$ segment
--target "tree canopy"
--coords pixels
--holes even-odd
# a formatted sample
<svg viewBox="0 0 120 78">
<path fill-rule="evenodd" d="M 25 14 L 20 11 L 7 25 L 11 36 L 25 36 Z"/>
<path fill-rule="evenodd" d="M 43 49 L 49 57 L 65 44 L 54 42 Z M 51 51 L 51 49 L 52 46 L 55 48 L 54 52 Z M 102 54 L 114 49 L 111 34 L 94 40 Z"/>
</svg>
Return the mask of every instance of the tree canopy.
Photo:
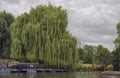
<svg viewBox="0 0 120 78">
<path fill-rule="evenodd" d="M 113 62 L 113 66 L 114 68 L 112 69 L 116 70 L 120 70 L 120 23 L 118 23 L 116 27 L 117 29 L 117 37 L 114 42 L 115 44 L 115 50 L 113 52 L 113 57 L 114 55 Z"/>
<path fill-rule="evenodd" d="M 74 67 L 74 65 L 77 59 L 77 50 L 76 45 L 77 47 L 77 42 L 75 38 L 71 36 L 67 30 L 66 30 L 68 23 L 67 12 L 60 7 L 55 7 L 50 4 L 47 6 L 40 5 L 35 8 L 30 9 L 30 13 L 25 13 L 21 15 L 12 23 L 11 28 L 11 34 L 12 38 L 11 51 L 10 57 L 19 60 L 27 60 L 32 62 L 37 61 L 39 60 L 44 62 L 47 65 L 52 65 L 58 67 Z"/>
<path fill-rule="evenodd" d="M 103 47 L 102 45 L 98 45 L 97 50 L 97 52 L 95 54 L 95 63 L 103 66 L 104 67 L 112 63 L 112 55 L 108 49 Z"/>
<path fill-rule="evenodd" d="M 11 14 L 4 11 L 2 12 L 0 12 L 0 56 L 5 58 L 9 58 L 10 52 L 11 39 L 10 34 L 10 25 L 14 20 L 14 16 Z"/>
<path fill-rule="evenodd" d="M 94 64 L 99 65 L 103 67 L 105 67 L 110 64 L 112 64 L 112 61 L 113 57 L 111 52 L 106 48 L 101 45 L 96 46 L 86 45 L 84 47 L 79 49 L 78 51 L 79 55 L 79 60 L 82 60 L 84 62 L 82 63 L 89 64 Z"/>
</svg>

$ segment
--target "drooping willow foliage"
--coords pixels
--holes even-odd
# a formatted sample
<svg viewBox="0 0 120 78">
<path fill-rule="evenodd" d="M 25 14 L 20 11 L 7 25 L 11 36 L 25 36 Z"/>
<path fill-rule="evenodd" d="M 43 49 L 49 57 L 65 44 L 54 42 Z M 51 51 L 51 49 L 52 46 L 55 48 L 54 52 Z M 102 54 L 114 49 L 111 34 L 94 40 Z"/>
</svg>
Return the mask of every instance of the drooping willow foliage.
<svg viewBox="0 0 120 78">
<path fill-rule="evenodd" d="M 22 60 L 26 59 L 30 61 L 35 61 L 39 60 L 44 62 L 44 63 L 48 65 L 52 65 L 58 67 L 73 67 L 77 59 L 77 47 L 76 49 L 77 42 L 75 38 L 71 36 L 67 30 L 66 30 L 68 22 L 67 15 L 66 11 L 61 9 L 61 7 L 55 7 L 50 4 L 47 6 L 43 6 L 41 5 L 31 9 L 29 14 L 25 13 L 18 17 L 14 23 L 12 24 L 11 29 L 12 42 L 11 47 L 11 58 L 15 59 Z"/>
</svg>

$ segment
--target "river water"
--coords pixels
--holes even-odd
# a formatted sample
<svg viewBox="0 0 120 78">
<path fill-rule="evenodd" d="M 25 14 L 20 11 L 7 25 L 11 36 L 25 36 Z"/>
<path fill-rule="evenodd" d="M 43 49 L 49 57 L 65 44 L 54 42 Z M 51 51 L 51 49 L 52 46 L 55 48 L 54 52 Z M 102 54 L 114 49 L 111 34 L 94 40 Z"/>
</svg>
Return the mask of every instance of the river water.
<svg viewBox="0 0 120 78">
<path fill-rule="evenodd" d="M 54 72 L 48 73 L 43 72 L 41 73 L 0 73 L 0 78 L 120 78 L 120 76 L 115 76 L 101 75 L 100 72 L 69 72 L 55 73 L 56 72 L 52 73 Z"/>
</svg>

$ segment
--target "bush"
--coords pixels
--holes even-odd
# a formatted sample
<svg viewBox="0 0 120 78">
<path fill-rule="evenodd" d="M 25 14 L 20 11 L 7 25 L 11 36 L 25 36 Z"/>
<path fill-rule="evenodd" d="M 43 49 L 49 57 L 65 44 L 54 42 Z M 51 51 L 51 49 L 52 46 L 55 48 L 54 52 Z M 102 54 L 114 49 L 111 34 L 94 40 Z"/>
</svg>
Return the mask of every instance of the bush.
<svg viewBox="0 0 120 78">
<path fill-rule="evenodd" d="M 77 64 L 76 69 L 76 70 L 81 71 L 99 71 L 108 70 L 112 70 L 113 68 L 113 66 L 112 65 L 108 65 L 108 66 L 104 68 L 103 66 L 94 64 L 79 64 L 81 63 Z"/>
<path fill-rule="evenodd" d="M 96 65 L 92 64 L 80 64 L 82 65 L 78 65 L 76 68 L 77 70 L 82 71 L 95 71 L 96 69 Z"/>
<path fill-rule="evenodd" d="M 108 66 L 104 69 L 107 70 L 113 70 L 113 65 L 106 65 Z"/>
</svg>

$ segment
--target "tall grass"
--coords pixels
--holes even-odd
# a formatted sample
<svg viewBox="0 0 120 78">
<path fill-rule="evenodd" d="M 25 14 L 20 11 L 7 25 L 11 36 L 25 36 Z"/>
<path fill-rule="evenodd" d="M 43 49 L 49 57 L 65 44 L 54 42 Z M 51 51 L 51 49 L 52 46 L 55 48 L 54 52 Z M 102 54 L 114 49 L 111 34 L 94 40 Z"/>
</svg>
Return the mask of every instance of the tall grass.
<svg viewBox="0 0 120 78">
<path fill-rule="evenodd" d="M 108 70 L 112 70 L 113 68 L 113 66 L 112 65 L 108 65 L 108 66 L 104 68 L 103 66 L 94 64 L 79 64 L 77 65 L 76 66 L 76 70 L 79 71 L 99 71 Z"/>
</svg>

